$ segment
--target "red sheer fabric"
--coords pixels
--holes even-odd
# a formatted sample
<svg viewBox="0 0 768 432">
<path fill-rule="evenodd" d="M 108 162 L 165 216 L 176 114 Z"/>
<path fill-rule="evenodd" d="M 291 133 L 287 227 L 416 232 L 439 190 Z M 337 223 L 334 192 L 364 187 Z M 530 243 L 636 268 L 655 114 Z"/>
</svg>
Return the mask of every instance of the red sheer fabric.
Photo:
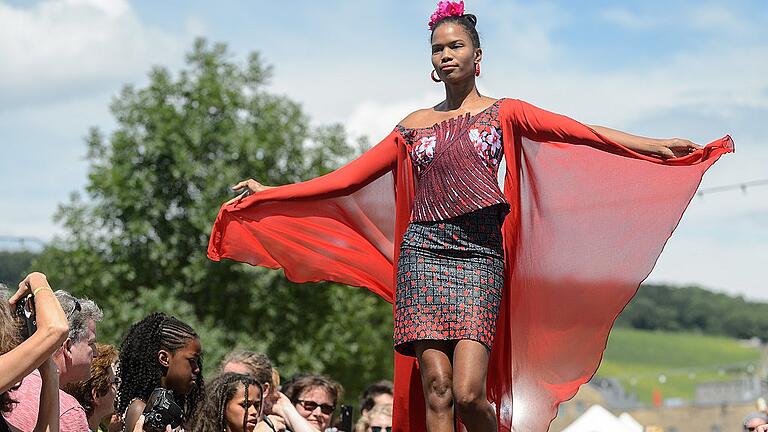
<svg viewBox="0 0 768 432">
<path fill-rule="evenodd" d="M 664 161 L 640 155 L 608 140 L 585 125 L 511 98 L 502 102 L 499 115 L 502 124 L 507 172 L 504 179 L 504 194 L 512 208 L 503 225 L 507 276 L 487 382 L 489 397 L 496 407 L 501 431 L 545 431 L 556 414 L 557 404 L 571 397 L 597 370 L 613 321 L 649 273 L 706 171 L 722 154 L 733 151 L 732 141 L 726 136 L 685 157 Z M 259 193 L 236 204 L 223 206 L 213 228 L 208 254 L 212 260 L 227 258 L 271 268 L 283 268 L 287 277 L 296 282 L 327 280 L 367 288 L 392 303 L 394 296 L 394 267 L 401 237 L 407 227 L 414 193 L 412 169 L 405 142 L 395 131 L 370 151 L 341 169 L 320 178 Z M 417 364 L 414 359 L 395 354 L 395 431 L 418 432 L 425 430 L 423 397 Z"/>
</svg>

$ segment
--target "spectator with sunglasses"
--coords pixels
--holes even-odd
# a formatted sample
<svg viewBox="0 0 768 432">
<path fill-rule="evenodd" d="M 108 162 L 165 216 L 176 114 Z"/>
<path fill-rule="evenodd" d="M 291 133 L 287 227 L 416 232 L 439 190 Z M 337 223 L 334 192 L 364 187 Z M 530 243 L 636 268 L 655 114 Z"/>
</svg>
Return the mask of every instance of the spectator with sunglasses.
<svg viewBox="0 0 768 432">
<path fill-rule="evenodd" d="M 743 432 L 752 432 L 763 431 L 768 430 L 768 417 L 765 413 L 759 412 L 751 413 L 745 417 L 742 423 L 743 428 Z M 760 429 L 761 425 L 764 428 Z"/>
<path fill-rule="evenodd" d="M 355 432 L 392 432 L 392 403 L 386 404 L 378 404 L 363 414 L 355 426 Z"/>
<path fill-rule="evenodd" d="M 97 354 L 92 362 L 90 378 L 85 380 L 67 384 L 63 390 L 75 397 L 86 412 L 90 432 L 101 431 L 100 426 L 104 420 L 109 420 L 115 411 L 114 407 L 118 385 L 118 381 L 115 375 L 115 363 L 119 357 L 117 351 L 113 346 L 104 344 L 97 344 Z"/>
<path fill-rule="evenodd" d="M 283 387 L 283 392 L 294 405 L 299 413 L 318 431 L 323 432 L 330 427 L 336 407 L 337 401 L 341 399 L 344 390 L 340 384 L 326 376 L 307 374 L 295 377 Z"/>
<path fill-rule="evenodd" d="M 52 356 L 53 362 L 58 370 L 59 388 L 63 389 L 68 383 L 89 379 L 91 365 L 96 349 L 96 323 L 102 319 L 103 315 L 99 307 L 91 300 L 75 298 L 66 291 L 59 290 L 54 293 L 66 317 L 69 328 L 68 336 Z M 8 423 L 23 431 L 30 431 L 34 430 L 39 412 L 40 393 L 43 383 L 39 372 L 35 371 L 25 377 L 17 390 L 9 395 L 20 403 L 5 417 Z M 62 390 L 59 390 L 59 415 L 61 432 L 83 432 L 89 429 L 86 412 L 75 398 Z M 37 287 L 47 287 L 47 281 L 33 283 Z"/>
</svg>

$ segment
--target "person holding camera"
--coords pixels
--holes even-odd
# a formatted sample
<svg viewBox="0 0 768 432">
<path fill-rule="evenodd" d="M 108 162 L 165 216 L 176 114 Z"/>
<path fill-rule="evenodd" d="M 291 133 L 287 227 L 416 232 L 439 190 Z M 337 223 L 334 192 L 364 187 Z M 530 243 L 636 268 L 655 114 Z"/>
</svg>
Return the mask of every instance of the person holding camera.
<svg viewBox="0 0 768 432">
<path fill-rule="evenodd" d="M 17 402 L 12 396 L 10 391 L 23 379 L 37 370 L 37 378 L 40 383 L 36 397 L 38 403 L 32 426 L 25 430 L 44 431 L 59 431 L 59 375 L 51 356 L 62 344 L 66 340 L 69 329 L 66 317 L 50 286 L 45 275 L 41 273 L 30 273 L 19 285 L 18 291 L 6 302 L 2 301 L 0 305 L 0 413 L 6 416 L 14 411 L 13 404 Z M 24 321 L 23 328 L 35 329 L 22 341 L 20 340 L 19 327 L 11 311 L 18 309 L 18 317 Z M 16 431 L 21 430 L 9 423 L 0 415 L 0 431 Z M 35 322 L 35 328 L 27 326 L 26 322 Z M 3 292 L 3 301 L 8 297 Z"/>
<path fill-rule="evenodd" d="M 96 323 L 103 318 L 102 312 L 93 301 L 83 298 L 77 298 L 62 290 L 57 290 L 54 295 L 64 313 L 69 330 L 68 336 L 57 348 L 53 354 L 52 359 L 58 374 L 58 384 L 60 389 L 69 383 L 86 379 L 90 376 L 90 368 L 96 349 Z M 33 430 L 40 412 L 39 399 L 43 385 L 41 373 L 33 372 L 23 379 L 19 388 L 12 392 L 11 396 L 19 402 L 12 412 L 6 415 L 6 420 L 19 429 L 25 431 Z M 59 429 L 63 432 L 82 432 L 88 430 L 87 417 L 83 408 L 75 398 L 61 389 L 59 395 L 60 410 L 59 415 Z M 47 281 L 34 274 L 26 284 L 33 288 L 32 292 L 35 304 L 39 302 L 40 293 L 49 289 Z M 11 298 L 11 302 L 22 301 L 24 286 L 20 285 L 19 292 Z"/>
<path fill-rule="evenodd" d="M 145 415 L 143 430 L 164 430 L 166 425 L 171 424 L 173 429 L 183 425 L 192 418 L 202 400 L 204 385 L 201 360 L 202 350 L 199 336 L 191 326 L 172 316 L 161 313 L 153 313 L 133 325 L 128 331 L 119 350 L 118 376 L 120 383 L 117 399 L 117 410 L 124 418 L 126 431 L 133 431 L 142 414 Z"/>
</svg>

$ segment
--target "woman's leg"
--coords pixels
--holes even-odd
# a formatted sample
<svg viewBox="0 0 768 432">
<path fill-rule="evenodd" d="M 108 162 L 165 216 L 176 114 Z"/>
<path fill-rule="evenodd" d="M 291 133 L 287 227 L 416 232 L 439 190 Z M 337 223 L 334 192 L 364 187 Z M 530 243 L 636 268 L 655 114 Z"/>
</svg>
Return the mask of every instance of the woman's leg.
<svg viewBox="0 0 768 432">
<path fill-rule="evenodd" d="M 458 415 L 468 432 L 497 432 L 497 426 L 495 412 L 492 406 L 487 400 L 486 387 L 486 382 L 489 358 L 489 352 L 485 345 L 473 340 L 459 340 L 455 348 L 453 359 L 453 395 Z"/>
<path fill-rule="evenodd" d="M 426 340 L 413 342 L 419 364 L 426 407 L 426 418 L 427 432 L 454 432 L 453 398 L 452 391 L 452 368 L 451 361 L 452 341 L 437 341 Z"/>
</svg>

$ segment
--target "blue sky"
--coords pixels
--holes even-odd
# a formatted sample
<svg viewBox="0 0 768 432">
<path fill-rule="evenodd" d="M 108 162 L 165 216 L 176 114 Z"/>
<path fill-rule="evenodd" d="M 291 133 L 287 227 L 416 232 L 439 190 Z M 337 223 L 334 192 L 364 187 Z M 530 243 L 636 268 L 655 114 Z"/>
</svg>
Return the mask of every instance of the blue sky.
<svg viewBox="0 0 768 432">
<path fill-rule="evenodd" d="M 442 88 L 431 82 L 426 22 L 436 3 L 432 1 L 286 1 L 282 2 L 204 1 L 45 0 L 41 1 L 0 1 L 0 207 L 0 235 L 33 236 L 48 240 L 62 229 L 51 220 L 56 208 L 73 191 L 82 190 L 86 180 L 84 136 L 91 125 L 108 132 L 115 126 L 108 110 L 109 100 L 125 84 L 143 85 L 150 66 L 160 64 L 177 71 L 196 36 L 227 43 L 237 59 L 257 50 L 275 70 L 270 88 L 301 103 L 315 124 L 344 123 L 351 136 L 367 135 L 374 143 L 411 110 L 440 101 Z M 768 178 L 768 9 L 764 1 L 578 1 L 551 2 L 467 0 L 467 10 L 477 15 L 485 52 L 480 89 L 491 96 L 517 97 L 586 122 L 656 137 L 682 136 L 704 144 L 727 133 L 735 137 L 737 153 L 726 157 L 705 176 L 703 188 Z M 768 186 L 713 195 L 695 199 L 649 280 L 693 284 L 768 300 Z"/>
</svg>

